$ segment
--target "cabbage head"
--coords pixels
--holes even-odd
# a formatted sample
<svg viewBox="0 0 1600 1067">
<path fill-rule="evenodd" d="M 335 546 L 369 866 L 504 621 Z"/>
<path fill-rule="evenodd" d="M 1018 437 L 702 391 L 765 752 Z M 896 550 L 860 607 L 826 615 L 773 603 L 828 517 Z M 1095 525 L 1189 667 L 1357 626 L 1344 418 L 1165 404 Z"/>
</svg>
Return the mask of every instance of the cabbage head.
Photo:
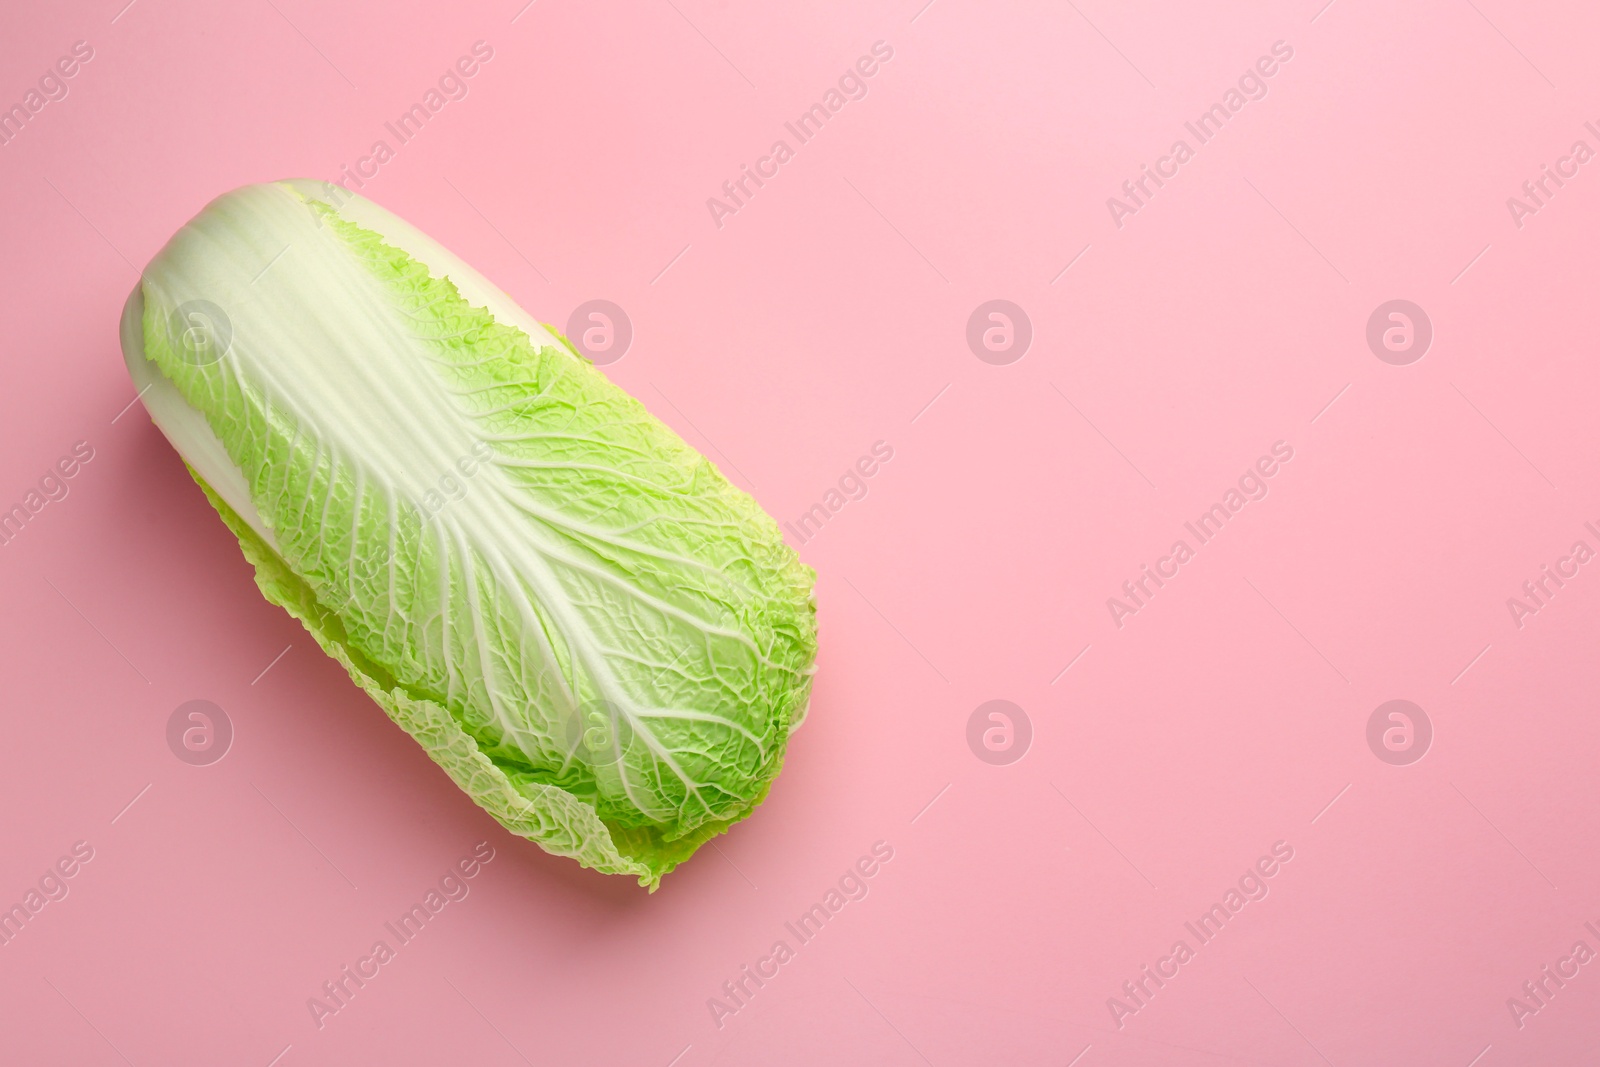
<svg viewBox="0 0 1600 1067">
<path fill-rule="evenodd" d="M 156 255 L 126 305 L 122 326 L 124 357 L 145 404 L 243 550 L 263 594 L 300 621 L 327 654 L 481 806 L 512 832 L 600 871 L 634 876 L 651 889 L 701 844 L 751 813 L 766 795 L 808 705 L 816 643 L 813 578 L 756 502 L 555 334 L 433 240 L 373 203 L 323 182 L 289 181 L 248 186 L 215 199 Z"/>
</svg>

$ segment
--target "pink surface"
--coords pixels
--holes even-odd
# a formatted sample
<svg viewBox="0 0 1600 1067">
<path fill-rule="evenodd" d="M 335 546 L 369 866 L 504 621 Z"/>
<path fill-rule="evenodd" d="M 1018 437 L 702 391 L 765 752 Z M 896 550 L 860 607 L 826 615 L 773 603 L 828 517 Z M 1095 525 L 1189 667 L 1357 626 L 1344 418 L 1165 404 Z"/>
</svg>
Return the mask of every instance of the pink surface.
<svg viewBox="0 0 1600 1067">
<path fill-rule="evenodd" d="M 5 727 L 0 903 L 55 894 L 0 951 L 0 1061 L 22 1064 L 1079 1064 L 1575 1064 L 1592 1062 L 1600 997 L 1600 861 L 1595 848 L 1600 564 L 1576 559 L 1600 548 L 1594 306 L 1600 163 L 1570 157 L 1600 149 L 1599 15 L 1585 5 L 1476 0 L 1213 5 L 896 2 L 737 5 L 713 0 L 359 5 L 108 0 L 15 7 L 0 37 L 0 103 L 20 102 L 82 40 L 93 53 L 0 151 L 3 384 L 0 388 L 0 506 L 20 505 L 65 456 L 73 473 L 0 553 Z M 237 548 L 138 404 L 116 349 L 117 314 L 140 266 L 210 197 L 243 183 L 357 167 L 380 138 L 396 150 L 360 190 L 425 229 L 558 327 L 590 299 L 625 308 L 634 339 L 607 371 L 785 522 L 796 522 L 880 441 L 894 454 L 799 550 L 820 573 L 821 665 L 813 711 L 767 804 L 649 895 L 512 838 L 472 803 L 255 589 Z M 317 1019 L 306 1005 L 482 841 L 494 858 L 336 1014 Z M 191 699 L 219 705 L 234 730 L 225 759 L 199 766 L 175 757 L 167 723 Z M 406 145 L 385 130 L 480 40 L 494 54 Z M 1033 337 L 1020 361 L 982 347 L 968 348 L 968 317 L 991 299 L 1023 308 Z M 785 129 L 882 40 L 892 53 L 807 143 Z M 808 942 L 788 929 L 878 842 L 893 855 Z M 1395 352 L 1367 344 L 1368 318 L 1393 299 L 1424 309 L 1432 344 Z M 1186 528 L 1244 478 L 1238 509 L 1205 544 Z M 1186 127 L 1242 83 L 1237 112 L 1205 143 Z M 706 205 L 747 164 L 771 175 L 741 205 Z M 747 997 L 723 991 L 782 942 L 787 961 Z M 1569 575 L 1534 602 L 1522 590 L 1547 565 Z M 1114 209 L 1144 164 L 1168 177 Z M 1191 928 L 1216 903 L 1228 921 L 1207 940 Z M 1391 699 L 1423 709 L 1406 720 L 1371 717 Z"/>
</svg>

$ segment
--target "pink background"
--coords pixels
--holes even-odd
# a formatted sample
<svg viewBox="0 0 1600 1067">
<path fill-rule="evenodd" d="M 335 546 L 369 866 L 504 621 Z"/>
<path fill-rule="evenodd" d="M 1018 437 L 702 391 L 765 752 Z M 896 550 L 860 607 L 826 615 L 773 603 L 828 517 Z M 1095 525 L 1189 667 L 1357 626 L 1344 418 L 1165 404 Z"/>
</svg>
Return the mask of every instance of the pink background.
<svg viewBox="0 0 1600 1067">
<path fill-rule="evenodd" d="M 1450 0 L 1203 4 L 880 2 L 740 5 L 716 0 L 361 5 L 102 0 L 13 6 L 0 33 L 0 104 L 16 101 L 80 38 L 95 56 L 1 153 L 0 506 L 11 507 L 80 439 L 95 456 L 0 554 L 5 743 L 0 759 L 0 905 L 13 903 L 80 839 L 95 856 L 0 954 L 0 1060 L 22 1064 L 1054 1064 L 1575 1064 L 1592 1062 L 1600 1014 L 1600 966 L 1589 964 L 1519 1028 L 1506 1002 L 1600 923 L 1595 790 L 1600 574 L 1591 563 L 1519 630 L 1505 602 L 1600 521 L 1594 308 L 1600 163 L 1589 163 L 1519 229 L 1505 202 L 1600 120 L 1599 16 L 1586 5 Z M 362 191 L 435 236 L 549 323 L 596 297 L 627 309 L 636 340 L 608 372 L 784 521 L 794 521 L 879 439 L 895 456 L 800 552 L 819 572 L 822 647 L 815 705 L 767 804 L 649 894 L 513 839 L 476 807 L 256 589 L 235 545 L 138 405 L 117 352 L 117 315 L 137 271 L 208 198 L 240 184 L 290 176 L 335 178 L 480 38 L 495 57 Z M 470 889 L 319 1030 L 305 1003 L 481 839 L 498 853 Z M 880 39 L 895 49 L 868 87 L 719 230 L 704 203 Z M 1105 604 L 1278 439 L 1295 458 L 1120 630 Z M 1121 229 L 1105 203 L 1281 39 L 1294 58 Z M 720 1029 L 706 1005 L 880 839 L 895 858 Z M 1279 840 L 1295 850 L 1269 886 L 1119 1030 L 1108 1005 Z M 223 706 L 237 731 L 227 758 L 204 768 L 179 762 L 164 739 L 172 709 L 197 697 Z M 967 316 L 994 297 L 1025 308 L 1035 339 L 1020 362 L 990 366 L 966 347 Z M 1368 315 L 1396 297 L 1424 307 L 1436 336 L 1420 362 L 1393 367 L 1366 346 Z M 1436 734 L 1419 763 L 1390 766 L 1367 747 L 1367 717 L 1396 697 L 1422 706 Z M 993 767 L 968 750 L 968 716 L 996 697 L 1020 704 L 1034 727 L 1025 759 Z"/>
</svg>

